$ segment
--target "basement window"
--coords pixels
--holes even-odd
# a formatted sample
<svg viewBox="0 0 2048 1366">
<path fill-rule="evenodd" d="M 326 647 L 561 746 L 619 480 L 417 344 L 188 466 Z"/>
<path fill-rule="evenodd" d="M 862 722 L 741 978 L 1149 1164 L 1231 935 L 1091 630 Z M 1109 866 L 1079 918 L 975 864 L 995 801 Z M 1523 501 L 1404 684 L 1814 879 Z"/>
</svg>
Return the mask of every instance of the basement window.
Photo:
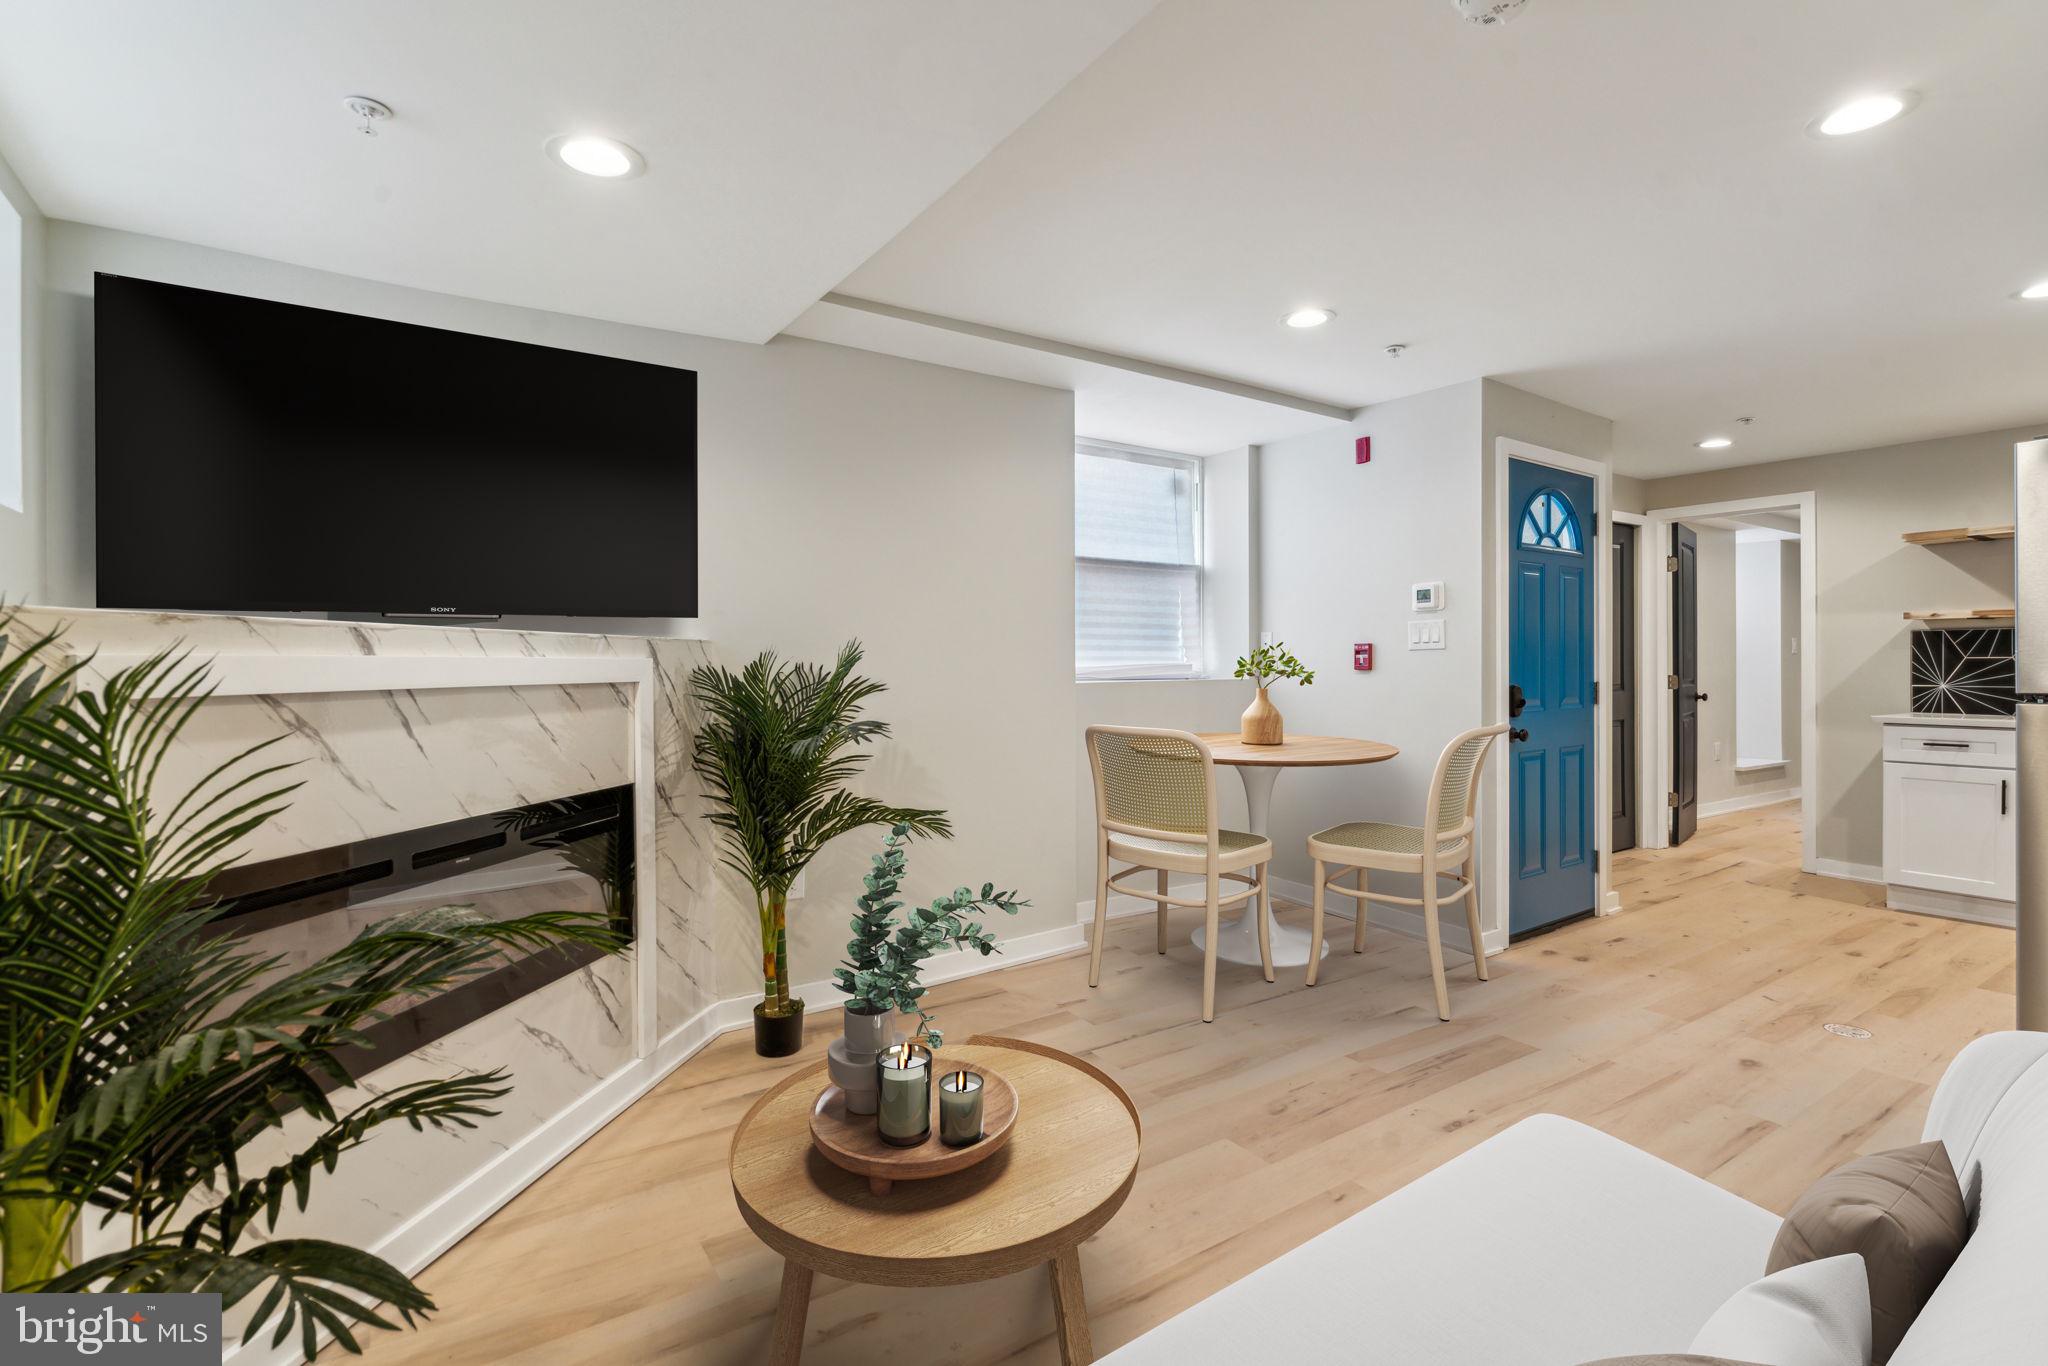
<svg viewBox="0 0 2048 1366">
<path fill-rule="evenodd" d="M 1203 670 L 1201 523 L 1202 467 L 1199 458 L 1082 441 L 1075 451 L 1075 594 L 1077 679 L 1188 678 Z"/>
</svg>

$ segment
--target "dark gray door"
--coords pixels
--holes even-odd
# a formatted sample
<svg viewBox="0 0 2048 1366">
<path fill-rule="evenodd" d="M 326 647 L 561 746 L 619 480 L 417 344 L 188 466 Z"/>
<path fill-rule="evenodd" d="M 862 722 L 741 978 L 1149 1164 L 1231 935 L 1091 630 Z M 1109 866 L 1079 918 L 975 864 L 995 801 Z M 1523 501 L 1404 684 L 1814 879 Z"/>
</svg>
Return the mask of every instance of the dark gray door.
<svg viewBox="0 0 2048 1366">
<path fill-rule="evenodd" d="M 1638 785 L 1636 707 L 1637 593 L 1636 580 L 1637 526 L 1630 524 L 1614 523 L 1614 577 L 1615 620 L 1612 635 L 1615 653 L 1610 674 L 1612 833 L 1610 848 L 1617 852 L 1637 847 Z"/>
<path fill-rule="evenodd" d="M 1697 565 L 1697 535 L 1690 527 L 1673 525 L 1672 596 L 1673 655 L 1671 689 L 1673 712 L 1673 802 L 1671 820 L 1671 844 L 1682 844 L 1696 832 L 1698 809 L 1698 704 L 1706 698 L 1698 692 Z"/>
</svg>

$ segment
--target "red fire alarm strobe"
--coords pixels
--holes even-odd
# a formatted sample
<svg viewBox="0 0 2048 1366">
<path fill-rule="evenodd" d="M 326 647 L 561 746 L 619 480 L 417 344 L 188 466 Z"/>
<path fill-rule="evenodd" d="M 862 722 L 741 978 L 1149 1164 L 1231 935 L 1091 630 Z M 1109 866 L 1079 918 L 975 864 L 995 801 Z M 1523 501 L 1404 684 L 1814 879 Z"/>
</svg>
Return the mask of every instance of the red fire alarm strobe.
<svg viewBox="0 0 2048 1366">
<path fill-rule="evenodd" d="M 1371 436 L 1360 436 L 1355 439 L 1355 463 L 1361 465 L 1371 462 Z"/>
<path fill-rule="evenodd" d="M 1373 664 L 1373 646 L 1369 643 L 1354 644 L 1354 671 L 1371 671 Z"/>
</svg>

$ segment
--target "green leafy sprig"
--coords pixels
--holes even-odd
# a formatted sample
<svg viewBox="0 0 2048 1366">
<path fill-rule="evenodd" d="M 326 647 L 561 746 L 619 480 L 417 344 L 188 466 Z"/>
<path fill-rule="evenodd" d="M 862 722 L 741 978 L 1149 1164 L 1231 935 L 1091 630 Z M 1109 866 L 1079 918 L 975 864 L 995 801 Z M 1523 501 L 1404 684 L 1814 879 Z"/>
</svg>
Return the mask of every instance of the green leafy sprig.
<svg viewBox="0 0 2048 1366">
<path fill-rule="evenodd" d="M 936 1049 L 944 1038 L 921 1003 L 926 989 L 919 981 L 922 963 L 945 947 L 971 947 L 985 956 L 999 951 L 996 940 L 977 917 L 996 909 L 1012 915 L 1031 902 L 1018 900 L 1014 891 L 1000 891 L 990 882 L 977 893 L 963 886 L 923 907 L 913 907 L 899 924 L 895 915 L 905 904 L 896 898 L 908 864 L 904 845 L 914 828 L 898 823 L 884 839 L 882 852 L 873 856 L 851 927 L 855 936 L 848 944 L 849 958 L 834 973 L 835 986 L 848 994 L 848 1008 L 868 1012 L 890 1009 L 917 1015 L 919 1023 L 914 1038 Z"/>
<path fill-rule="evenodd" d="M 1241 657 L 1237 662 L 1234 676 L 1240 679 L 1251 678 L 1257 687 L 1264 688 L 1275 682 L 1292 679 L 1304 686 L 1312 685 L 1315 675 L 1301 661 L 1289 652 L 1283 642 L 1258 647 L 1247 657 Z"/>
</svg>

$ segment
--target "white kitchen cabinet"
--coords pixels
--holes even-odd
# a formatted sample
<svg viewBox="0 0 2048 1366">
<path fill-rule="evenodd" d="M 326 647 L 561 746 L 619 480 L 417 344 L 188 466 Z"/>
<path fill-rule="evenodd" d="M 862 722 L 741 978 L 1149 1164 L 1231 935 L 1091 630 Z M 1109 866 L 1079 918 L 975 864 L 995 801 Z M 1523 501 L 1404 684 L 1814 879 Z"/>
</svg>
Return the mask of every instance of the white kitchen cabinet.
<svg viewBox="0 0 2048 1366">
<path fill-rule="evenodd" d="M 2015 895 L 2018 811 L 2010 718 L 1884 718 L 1884 856 L 1889 905 L 1894 908 L 2011 925 Z"/>
</svg>

